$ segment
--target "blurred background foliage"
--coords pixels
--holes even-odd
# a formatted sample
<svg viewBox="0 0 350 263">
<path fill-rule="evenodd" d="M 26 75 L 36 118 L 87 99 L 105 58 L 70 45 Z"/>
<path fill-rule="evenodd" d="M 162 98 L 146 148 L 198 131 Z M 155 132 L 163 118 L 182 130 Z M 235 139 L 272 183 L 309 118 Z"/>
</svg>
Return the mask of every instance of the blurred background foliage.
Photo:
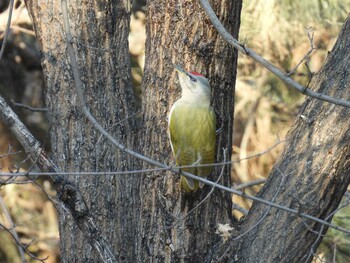
<svg viewBox="0 0 350 263">
<path fill-rule="evenodd" d="M 307 85 L 312 75 L 317 73 L 328 53 L 332 48 L 342 25 L 349 12 L 350 0 L 313 0 L 303 1 L 281 0 L 244 0 L 241 19 L 240 41 L 248 46 L 285 71 L 292 73 L 292 77 L 303 85 Z M 305 98 L 284 84 L 272 74 L 250 59 L 240 54 L 238 64 L 238 74 L 236 86 L 233 160 L 241 159 L 264 151 L 284 138 L 298 111 Z M 43 78 L 40 65 L 40 52 L 36 43 L 32 26 L 23 1 L 15 0 L 12 28 L 6 47 L 5 54 L 0 63 L 0 94 L 5 97 L 33 133 L 44 145 L 49 152 L 50 146 L 47 141 L 49 125 L 45 113 Z M 19 240 L 34 255 L 39 258 L 47 258 L 44 262 L 59 262 L 59 237 L 55 203 L 50 201 L 50 196 L 54 198 L 55 194 L 48 179 L 42 178 L 34 183 L 22 182 L 18 184 L 0 185 L 0 224 L 17 232 Z M 143 99 L 140 86 L 144 64 L 145 26 L 145 0 L 134 0 L 129 40 L 134 86 L 139 100 Z M 232 177 L 234 184 L 238 184 L 264 178 L 268 175 L 283 146 L 279 145 L 258 158 L 237 162 L 232 165 Z M 349 235 L 330 229 L 317 253 L 314 262 L 350 262 Z M 13 152 L 21 151 L 21 147 L 0 122 L 0 171 L 16 171 L 30 167 L 23 152 L 5 156 L 9 149 Z M 0 262 L 21 262 L 22 260 L 16 244 L 10 234 L 0 228 Z M 8 0 L 2 0 L 0 4 L 0 42 L 1 44 L 8 14 Z M 350 229 L 348 205 L 334 216 L 333 223 Z M 251 203 L 233 196 L 233 201 L 248 210 Z M 15 103 L 20 103 L 33 107 L 40 108 L 44 111 L 33 111 L 24 108 Z M 312 36 L 312 42 L 315 49 L 308 58 L 302 60 L 311 48 L 310 39 L 307 35 Z M 255 186 L 245 190 L 250 194 L 256 194 L 261 186 Z M 234 209 L 233 214 L 239 218 L 243 215 Z M 27 256 L 27 262 L 37 262 Z M 349 201 L 345 195 L 343 205 Z M 302 62 L 298 68 L 294 70 L 298 62 Z"/>
<path fill-rule="evenodd" d="M 253 0 L 245 0 L 242 10 L 240 36 L 240 41 L 255 50 L 265 58 L 288 73 L 294 73 L 290 76 L 306 87 L 312 76 L 318 72 L 328 53 L 333 47 L 340 29 L 349 12 L 346 8 L 350 1 L 330 0 L 312 0 L 308 1 L 274 0 L 263 1 Z M 299 109 L 305 98 L 302 94 L 287 86 L 274 75 L 246 56 L 239 54 L 237 83 L 236 84 L 236 98 L 234 136 L 234 154 L 233 159 L 239 159 L 263 151 L 272 145 L 279 139 L 284 138 Z M 269 172 L 282 147 L 279 147 L 259 158 L 243 162 L 235 163 L 233 167 L 233 178 L 236 183 L 251 181 L 257 178 L 265 178 Z M 311 41 L 315 50 L 304 60 L 305 55 L 311 50 Z M 297 69 L 294 68 L 301 62 Z"/>
</svg>

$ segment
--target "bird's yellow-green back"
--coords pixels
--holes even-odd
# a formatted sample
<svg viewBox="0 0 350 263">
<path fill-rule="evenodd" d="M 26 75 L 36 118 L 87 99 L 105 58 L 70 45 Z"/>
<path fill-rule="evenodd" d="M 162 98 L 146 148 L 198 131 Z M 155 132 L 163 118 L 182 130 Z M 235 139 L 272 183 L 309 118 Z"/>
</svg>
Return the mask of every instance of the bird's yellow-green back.
<svg viewBox="0 0 350 263">
<path fill-rule="evenodd" d="M 203 177 L 206 177 L 210 174 L 212 167 L 208 166 L 196 167 L 196 165 L 205 164 L 211 164 L 215 162 L 216 121 L 215 114 L 211 107 L 179 100 L 174 105 L 171 111 L 169 122 L 169 134 L 173 152 L 178 166 L 194 165 L 193 167 L 181 168 L 181 170 Z M 188 192 L 197 190 L 200 185 L 198 182 L 181 176 L 181 181 L 182 189 Z"/>
</svg>

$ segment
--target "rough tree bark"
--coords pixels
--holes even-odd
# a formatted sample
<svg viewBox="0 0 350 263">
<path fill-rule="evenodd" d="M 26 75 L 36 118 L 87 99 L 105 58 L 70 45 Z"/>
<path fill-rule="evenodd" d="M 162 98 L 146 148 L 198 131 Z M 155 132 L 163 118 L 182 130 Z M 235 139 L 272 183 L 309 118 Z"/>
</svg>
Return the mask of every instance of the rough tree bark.
<svg viewBox="0 0 350 263">
<path fill-rule="evenodd" d="M 332 217 L 328 217 L 337 207 L 350 181 L 349 173 L 350 169 L 350 151 L 349 147 L 350 135 L 349 129 L 350 125 L 350 109 L 334 105 L 314 99 L 307 99 L 303 105 L 296 120 L 287 137 L 288 140 L 280 157 L 259 195 L 263 199 L 270 200 L 275 199 L 276 203 L 299 210 L 304 213 L 323 219 L 331 220 Z M 270 209 L 260 224 L 252 229 L 240 240 L 240 244 L 232 243 L 232 248 L 239 246 L 239 250 L 233 249 L 229 256 L 231 259 L 235 258 L 242 262 L 310 262 L 322 239 L 318 237 L 317 232 L 323 235 L 328 227 L 321 229 L 321 225 L 312 221 L 303 219 L 297 216 L 281 210 Z M 333 49 L 328 55 L 326 62 L 320 71 L 312 80 L 310 88 L 321 93 L 348 100 L 350 99 L 350 17 L 345 23 L 336 43 Z M 268 209 L 265 205 L 254 203 L 242 226 L 242 232 L 247 231 L 261 219 Z"/>
<path fill-rule="evenodd" d="M 213 102 L 218 118 L 218 126 L 222 131 L 218 137 L 217 146 L 217 161 L 223 161 L 222 147 L 227 149 L 227 160 L 231 156 L 234 90 L 236 71 L 237 53 L 230 48 L 218 35 L 197 1 L 148 1 L 147 10 L 147 34 L 145 71 L 143 81 L 143 117 L 144 123 L 141 141 L 141 149 L 146 155 L 166 163 L 174 163 L 167 135 L 167 118 L 171 105 L 181 95 L 173 64 L 178 64 L 190 70 L 199 72 L 207 76 L 213 89 Z M 199 207 L 194 210 L 186 219 L 182 219 L 208 194 L 211 188 L 205 187 L 196 194 L 185 195 L 181 192 L 179 182 L 180 176 L 170 172 L 162 172 L 145 174 L 142 178 L 140 200 L 142 204 L 139 233 L 142 239 L 137 249 L 139 253 L 138 262 L 209 262 L 216 256 L 216 246 L 222 241 L 215 233 L 218 223 L 231 223 L 231 206 L 230 195 L 217 190 Z M 219 17 L 229 31 L 237 38 L 240 21 L 241 1 L 222 0 L 220 1 L 211 1 Z M 230 186 L 230 167 L 227 166 L 219 183 Z M 217 180 L 220 171 L 218 167 L 209 179 Z M 149 168 L 148 164 L 143 168 Z"/>
<path fill-rule="evenodd" d="M 134 100 L 129 59 L 128 42 L 130 11 L 130 1 L 110 1 L 68 1 L 70 25 L 74 40 L 73 44 L 81 78 L 84 84 L 84 94 L 87 105 L 94 116 L 112 135 L 128 148 L 135 149 Z M 131 170 L 136 169 L 136 162 L 110 145 L 83 116 L 77 105 L 76 96 L 70 63 L 66 51 L 65 34 L 62 21 L 61 1 L 38 1 L 32 0 L 27 2 L 42 53 L 42 63 L 47 85 L 46 102 L 50 110 L 50 133 L 54 160 L 61 170 L 70 172 Z M 111 244 L 118 259 L 133 262 L 134 250 L 130 249 L 136 242 L 135 225 L 139 225 L 134 213 L 139 203 L 133 196 L 137 196 L 137 179 L 133 175 L 123 176 L 109 176 L 83 175 L 69 178 L 78 185 L 105 237 Z M 99 260 L 70 218 L 64 211 L 60 211 L 60 220 L 61 254 L 63 262 L 98 262 Z"/>
</svg>

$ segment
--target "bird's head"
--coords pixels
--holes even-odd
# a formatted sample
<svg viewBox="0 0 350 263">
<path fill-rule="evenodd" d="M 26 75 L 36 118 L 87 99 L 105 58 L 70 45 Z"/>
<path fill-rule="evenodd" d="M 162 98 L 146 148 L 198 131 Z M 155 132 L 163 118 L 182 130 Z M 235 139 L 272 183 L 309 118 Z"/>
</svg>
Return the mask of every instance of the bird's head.
<svg viewBox="0 0 350 263">
<path fill-rule="evenodd" d="M 173 65 L 178 73 L 179 81 L 181 86 L 182 92 L 182 96 L 183 98 L 190 97 L 199 99 L 202 98 L 210 101 L 211 93 L 211 88 L 209 83 L 207 79 L 202 75 L 196 72 L 188 72 L 177 65 Z"/>
</svg>

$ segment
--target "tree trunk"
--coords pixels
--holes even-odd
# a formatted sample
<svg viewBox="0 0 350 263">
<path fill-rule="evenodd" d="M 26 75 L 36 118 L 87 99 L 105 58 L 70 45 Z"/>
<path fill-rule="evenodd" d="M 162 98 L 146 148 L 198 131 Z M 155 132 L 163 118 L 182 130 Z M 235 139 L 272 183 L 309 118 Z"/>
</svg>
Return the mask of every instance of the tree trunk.
<svg viewBox="0 0 350 263">
<path fill-rule="evenodd" d="M 332 212 L 336 209 L 350 181 L 349 143 L 350 139 L 350 109 L 334 105 L 314 99 L 307 99 L 300 111 L 297 119 L 287 136 L 288 140 L 280 157 L 263 188 L 259 193 L 259 197 L 300 211 L 318 218 L 330 221 Z M 242 226 L 241 232 L 250 231 L 240 241 L 240 246 L 238 252 L 232 249 L 231 258 L 237 253 L 239 262 L 311 262 L 313 256 L 322 240 L 319 236 L 325 234 L 327 227 L 321 228 L 320 224 L 287 212 L 268 207 L 259 203 L 255 202 Z M 312 80 L 310 88 L 322 93 L 346 100 L 350 100 L 350 41 L 350 19 L 348 18 L 333 49 L 330 53 L 322 69 Z M 237 243 L 232 243 L 232 247 L 239 247 Z M 263 220 L 256 226 L 259 220 Z"/>
<path fill-rule="evenodd" d="M 103 127 L 128 148 L 135 149 L 134 100 L 129 59 L 128 42 L 130 11 L 130 3 L 126 1 L 96 1 L 68 1 L 70 28 L 74 37 L 73 44 L 81 78 L 84 84 L 84 96 L 89 109 Z M 136 169 L 137 162 L 113 147 L 83 116 L 77 105 L 73 79 L 70 62 L 66 52 L 65 35 L 62 22 L 61 1 L 39 1 L 32 0 L 26 2 L 31 15 L 42 53 L 42 63 L 46 79 L 47 93 L 46 97 L 51 123 L 50 133 L 52 145 L 53 158 L 62 171 L 76 172 L 89 171 L 101 172 Z M 133 263 L 135 250 L 129 249 L 135 245 L 137 236 L 134 228 L 138 223 L 134 213 L 139 204 L 133 196 L 137 196 L 138 176 L 82 175 L 70 177 L 79 187 L 105 237 L 110 243 L 118 259 Z M 60 211 L 61 258 L 63 262 L 99 262 L 98 258 L 65 211 Z"/>
<path fill-rule="evenodd" d="M 180 91 L 176 74 L 172 64 L 177 64 L 186 68 L 191 71 L 197 71 L 209 78 L 213 91 L 213 104 L 217 114 L 218 126 L 222 131 L 218 137 L 217 144 L 217 161 L 224 161 L 222 148 L 227 148 L 226 161 L 231 158 L 233 114 L 234 86 L 236 75 L 237 52 L 233 51 L 218 35 L 197 1 L 156 1 L 148 1 L 146 30 L 147 34 L 145 71 L 143 81 L 143 129 L 141 137 L 141 150 L 146 155 L 166 163 L 174 163 L 167 134 L 167 120 L 170 108 L 174 101 L 179 98 Z M 138 262 L 209 262 L 215 257 L 216 247 L 221 241 L 219 237 L 215 232 L 218 223 L 231 223 L 231 206 L 230 195 L 217 190 L 199 207 L 194 208 L 208 193 L 211 189 L 206 186 L 196 194 L 185 194 L 181 192 L 179 183 L 180 175 L 169 172 L 162 171 L 144 174 L 141 185 L 140 200 L 142 204 L 139 233 L 142 241 L 138 244 Z M 212 1 L 214 9 L 226 28 L 237 38 L 240 20 L 241 1 L 222 0 Z M 226 166 L 220 183 L 230 186 L 230 167 Z M 217 180 L 220 173 L 221 166 L 214 171 L 209 179 Z M 144 170 L 151 167 L 144 165 Z M 195 210 L 188 215 L 193 208 Z"/>
</svg>

